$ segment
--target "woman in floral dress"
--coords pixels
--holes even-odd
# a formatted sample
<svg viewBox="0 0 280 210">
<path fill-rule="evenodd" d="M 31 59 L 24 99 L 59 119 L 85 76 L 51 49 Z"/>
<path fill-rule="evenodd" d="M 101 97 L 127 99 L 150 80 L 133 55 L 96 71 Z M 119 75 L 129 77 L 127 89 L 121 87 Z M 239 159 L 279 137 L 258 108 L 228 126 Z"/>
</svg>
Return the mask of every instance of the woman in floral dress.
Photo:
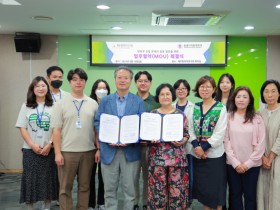
<svg viewBox="0 0 280 210">
<path fill-rule="evenodd" d="M 188 140 L 188 126 L 186 117 L 184 114 L 184 126 L 182 127 L 184 136 L 182 141 L 162 142 L 154 140 L 149 148 L 149 166 L 148 173 L 149 171 L 148 180 L 148 209 L 153 210 L 180 210 L 187 209 L 188 205 L 188 176 L 187 165 L 186 144 Z M 172 102 L 176 99 L 176 94 L 174 88 L 169 84 L 161 84 L 156 91 L 155 101 L 160 103 L 161 107 L 150 112 L 154 113 L 158 113 L 163 115 L 168 114 L 173 114 L 184 113 L 172 106 Z"/>
</svg>

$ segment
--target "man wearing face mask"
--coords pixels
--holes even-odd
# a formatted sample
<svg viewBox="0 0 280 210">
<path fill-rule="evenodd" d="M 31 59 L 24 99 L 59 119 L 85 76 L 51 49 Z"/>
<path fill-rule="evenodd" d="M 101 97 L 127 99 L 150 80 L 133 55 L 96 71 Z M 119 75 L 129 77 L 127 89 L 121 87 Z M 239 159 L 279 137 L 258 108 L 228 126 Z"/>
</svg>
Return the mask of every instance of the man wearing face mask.
<svg viewBox="0 0 280 210">
<path fill-rule="evenodd" d="M 52 96 L 53 102 L 56 103 L 67 95 L 69 94 L 69 93 L 62 90 L 59 88 L 62 86 L 63 80 L 63 69 L 57 66 L 51 66 L 46 70 L 47 76 L 46 78 L 50 86 L 50 92 Z M 59 201 L 56 201 L 56 205 L 59 205 Z M 59 188 L 59 183 L 57 180 L 58 186 L 58 190 Z"/>
<path fill-rule="evenodd" d="M 62 87 L 63 79 L 63 72 L 62 68 L 61 68 L 57 66 L 51 66 L 46 70 L 47 76 L 46 78 L 48 82 L 50 85 L 50 90 L 54 103 L 55 103 L 62 99 L 65 95 L 70 94 L 60 89 L 61 85 Z"/>
</svg>

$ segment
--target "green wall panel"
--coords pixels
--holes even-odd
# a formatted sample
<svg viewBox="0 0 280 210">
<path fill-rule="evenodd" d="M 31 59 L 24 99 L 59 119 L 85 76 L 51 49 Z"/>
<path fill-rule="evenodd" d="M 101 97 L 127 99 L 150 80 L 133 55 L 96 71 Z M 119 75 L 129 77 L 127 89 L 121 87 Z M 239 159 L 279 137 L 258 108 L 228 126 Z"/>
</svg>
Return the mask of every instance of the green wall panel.
<svg viewBox="0 0 280 210">
<path fill-rule="evenodd" d="M 260 99 L 260 88 L 262 84 L 266 79 L 266 61 L 267 39 L 264 37 L 228 37 L 228 63 L 227 67 L 219 68 L 221 67 L 211 67 L 210 75 L 215 78 L 217 82 L 221 74 L 226 73 L 230 73 L 235 78 L 236 87 L 241 86 L 248 86 L 253 93 L 255 100 L 255 106 L 258 110 Z"/>
</svg>

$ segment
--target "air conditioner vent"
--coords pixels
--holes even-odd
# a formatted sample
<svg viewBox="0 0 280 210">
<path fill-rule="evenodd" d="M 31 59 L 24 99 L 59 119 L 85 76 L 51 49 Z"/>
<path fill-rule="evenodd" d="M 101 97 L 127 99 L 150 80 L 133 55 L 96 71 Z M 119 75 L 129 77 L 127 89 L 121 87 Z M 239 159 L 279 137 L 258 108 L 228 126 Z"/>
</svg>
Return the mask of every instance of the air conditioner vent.
<svg viewBox="0 0 280 210">
<path fill-rule="evenodd" d="M 205 14 L 158 14 L 152 13 L 152 25 L 159 26 L 166 26 L 170 25 L 177 26 L 183 26 L 187 25 L 194 26 L 202 26 L 215 25 L 222 19 L 223 15 Z"/>
<path fill-rule="evenodd" d="M 206 24 L 209 20 L 209 18 L 179 18 L 175 17 L 177 18 L 168 18 L 167 24 L 165 25 L 206 25 Z"/>
</svg>

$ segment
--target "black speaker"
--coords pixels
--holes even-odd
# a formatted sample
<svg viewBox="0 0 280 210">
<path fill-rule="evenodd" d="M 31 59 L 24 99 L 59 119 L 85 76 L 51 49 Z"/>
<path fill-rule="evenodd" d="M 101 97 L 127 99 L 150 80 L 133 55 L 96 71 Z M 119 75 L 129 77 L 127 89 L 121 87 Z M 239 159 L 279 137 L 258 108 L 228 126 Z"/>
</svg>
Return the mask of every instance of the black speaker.
<svg viewBox="0 0 280 210">
<path fill-rule="evenodd" d="M 32 33 L 16 32 L 15 35 L 14 39 L 15 43 L 16 52 L 33 52 L 38 53 L 40 52 L 41 44 L 40 34 L 38 33 Z"/>
</svg>

